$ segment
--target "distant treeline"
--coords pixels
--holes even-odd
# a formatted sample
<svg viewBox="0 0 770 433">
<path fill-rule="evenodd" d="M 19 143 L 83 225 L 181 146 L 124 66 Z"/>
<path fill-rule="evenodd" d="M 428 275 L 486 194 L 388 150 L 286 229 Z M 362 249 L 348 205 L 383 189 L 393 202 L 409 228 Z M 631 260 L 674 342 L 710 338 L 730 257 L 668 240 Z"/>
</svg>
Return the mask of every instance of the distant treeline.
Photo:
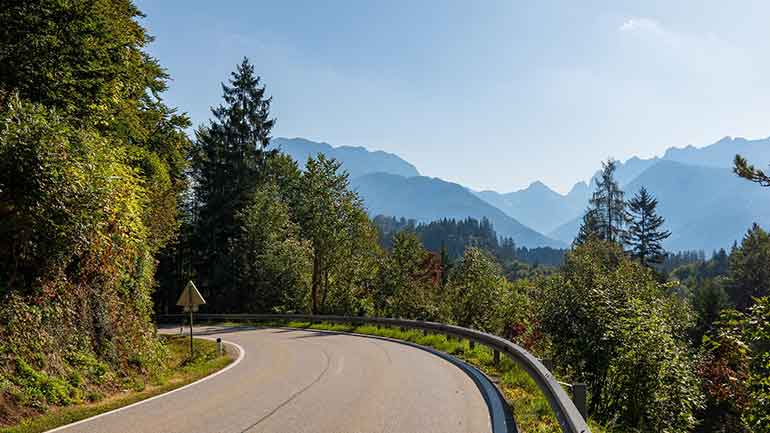
<svg viewBox="0 0 770 433">
<path fill-rule="evenodd" d="M 535 266 L 559 266 L 563 263 L 566 250 L 547 247 L 530 248 L 517 246 L 512 238 L 498 236 L 491 222 L 486 217 L 480 220 L 470 217 L 463 219 L 445 218 L 427 223 L 419 223 L 413 219 L 399 218 L 381 215 L 376 215 L 373 221 L 379 232 L 381 245 L 387 249 L 391 249 L 393 244 L 393 236 L 402 231 L 407 230 L 415 232 L 427 250 L 438 253 L 443 251 L 451 260 L 461 257 L 467 247 L 477 247 L 485 250 L 492 254 L 500 261 L 504 263 L 513 260 Z"/>
</svg>

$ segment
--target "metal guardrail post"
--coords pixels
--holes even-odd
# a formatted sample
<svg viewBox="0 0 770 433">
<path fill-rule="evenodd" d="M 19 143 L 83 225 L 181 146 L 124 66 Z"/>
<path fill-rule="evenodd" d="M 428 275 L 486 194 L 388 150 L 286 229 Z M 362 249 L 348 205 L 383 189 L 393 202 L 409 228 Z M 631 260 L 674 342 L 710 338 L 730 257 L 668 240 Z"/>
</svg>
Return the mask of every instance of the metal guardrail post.
<svg viewBox="0 0 770 433">
<path fill-rule="evenodd" d="M 473 340 L 469 340 L 469 346 L 470 350 L 474 350 L 475 348 L 475 341 Z"/>
<path fill-rule="evenodd" d="M 550 372 L 553 372 L 555 365 L 552 359 L 542 359 L 541 362 Z"/>
<path fill-rule="evenodd" d="M 493 361 L 496 366 L 500 364 L 500 353 L 498 350 L 494 349 L 493 352 Z"/>
<path fill-rule="evenodd" d="M 576 383 L 572 385 L 573 401 L 578 410 L 583 418 L 586 419 L 587 417 L 587 385 L 584 383 Z"/>
</svg>

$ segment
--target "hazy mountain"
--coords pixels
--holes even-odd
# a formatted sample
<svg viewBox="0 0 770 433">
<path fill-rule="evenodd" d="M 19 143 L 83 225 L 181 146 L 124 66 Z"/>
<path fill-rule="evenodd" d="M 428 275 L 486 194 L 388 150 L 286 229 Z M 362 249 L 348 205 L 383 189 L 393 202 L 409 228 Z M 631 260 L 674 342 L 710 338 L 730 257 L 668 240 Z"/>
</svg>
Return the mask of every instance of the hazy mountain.
<svg viewBox="0 0 770 433">
<path fill-rule="evenodd" d="M 444 218 L 459 218 L 473 217 L 479 219 L 485 217 L 489 219 L 500 236 L 512 237 L 518 245 L 528 247 L 541 246 L 564 247 L 562 243 L 549 238 L 526 226 L 497 208 L 482 200 L 462 186 L 436 178 L 418 176 L 409 178 L 385 173 L 373 173 L 352 179 L 352 186 L 361 195 L 370 214 L 375 215 L 379 214 L 416 219 L 423 222 Z"/>
<path fill-rule="evenodd" d="M 555 192 L 541 182 L 535 182 L 524 189 L 508 193 L 489 191 L 473 192 L 459 185 L 434 178 L 421 177 L 414 166 L 395 155 L 384 152 L 371 152 L 361 147 L 337 146 L 300 139 L 275 138 L 273 144 L 302 163 L 310 156 L 322 152 L 343 162 L 343 167 L 351 173 L 352 182 L 362 195 L 370 212 L 427 221 L 447 217 L 488 217 L 501 235 L 512 236 L 520 245 L 529 246 L 545 245 L 557 246 L 569 244 L 574 237 L 594 186 L 594 182 L 579 182 L 565 195 Z M 757 140 L 727 137 L 705 147 L 670 148 L 660 157 L 646 159 L 634 157 L 618 165 L 616 177 L 629 197 L 643 184 L 660 200 L 659 209 L 673 235 L 666 243 L 668 249 L 712 249 L 730 246 L 734 240 L 739 240 L 753 222 L 767 223 L 770 218 L 770 191 L 736 177 L 730 170 L 735 153 L 746 156 L 751 163 L 764 168 L 770 160 L 770 138 Z"/>
<path fill-rule="evenodd" d="M 628 194 L 633 194 L 640 185 L 646 185 L 653 193 L 660 194 L 661 208 L 672 226 L 679 224 L 667 247 L 676 249 L 725 247 L 718 243 L 739 238 L 751 222 L 770 218 L 770 212 L 758 213 L 752 209 L 763 209 L 764 203 L 754 206 L 749 200 L 759 200 L 763 191 L 731 174 L 730 170 L 735 153 L 745 156 L 755 165 L 763 167 L 770 161 L 770 138 L 754 140 L 726 137 L 710 145 L 700 148 L 689 146 L 682 148 L 669 148 L 663 156 L 646 159 L 635 157 L 617 165 L 616 178 Z M 481 198 L 499 207 L 510 216 L 554 238 L 568 243 L 574 238 L 595 182 L 596 172 L 589 185 L 580 182 L 566 196 L 541 188 L 531 188 L 506 194 L 485 191 L 478 194 Z M 710 219 L 716 221 L 719 214 L 723 224 L 715 223 L 708 233 L 694 234 L 691 230 L 702 230 Z M 723 207 L 713 202 L 715 197 L 719 197 Z M 702 169 L 721 169 L 713 173 Z M 710 179 L 719 179 L 719 183 L 714 185 Z M 683 185 L 690 185 L 691 191 L 683 189 Z M 770 194 L 764 200 L 770 202 Z M 676 203 L 667 203 L 670 199 Z"/>
<path fill-rule="evenodd" d="M 326 143 L 320 143 L 301 138 L 275 138 L 270 142 L 274 147 L 291 156 L 303 167 L 309 156 L 315 156 L 319 153 L 323 153 L 328 157 L 337 159 L 343 163 L 343 168 L 350 173 L 350 177 L 357 177 L 369 173 L 381 172 L 399 175 L 407 177 L 416 176 L 420 174 L 413 165 L 394 154 L 381 151 L 370 151 L 363 147 L 345 146 L 334 147 Z"/>
<path fill-rule="evenodd" d="M 701 148 L 690 146 L 683 148 L 670 148 L 664 154 L 663 159 L 694 165 L 730 168 L 736 153 L 745 157 L 750 161 L 763 168 L 770 162 L 770 138 L 751 140 L 739 137 L 724 137 L 724 138 L 708 146 Z"/>
<path fill-rule="evenodd" d="M 540 181 L 536 181 L 524 189 L 505 194 L 501 194 L 494 191 L 483 191 L 474 193 L 479 197 L 502 210 L 507 214 L 524 224 L 543 233 L 552 231 L 567 219 L 580 215 L 584 209 L 589 192 L 585 183 L 577 183 L 566 196 L 552 190 Z"/>
<path fill-rule="evenodd" d="M 697 166 L 666 160 L 660 160 L 623 187 L 629 198 L 644 185 L 659 201 L 658 211 L 666 220 L 666 227 L 673 234 L 665 243 L 666 248 L 671 250 L 692 249 L 703 249 L 707 251 L 730 246 L 735 241 L 740 240 L 753 222 L 766 226 L 770 217 L 770 191 L 737 177 L 727 168 Z M 577 217 L 548 234 L 552 237 L 567 242 L 574 238 L 581 220 Z"/>
</svg>

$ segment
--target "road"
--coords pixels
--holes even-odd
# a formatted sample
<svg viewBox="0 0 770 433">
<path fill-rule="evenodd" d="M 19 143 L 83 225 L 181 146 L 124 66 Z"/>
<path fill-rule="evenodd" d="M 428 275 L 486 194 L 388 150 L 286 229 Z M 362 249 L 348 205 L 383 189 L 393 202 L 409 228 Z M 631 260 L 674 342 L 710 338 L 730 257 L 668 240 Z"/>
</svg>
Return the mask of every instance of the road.
<svg viewBox="0 0 770 433">
<path fill-rule="evenodd" d="M 465 370 L 437 355 L 408 345 L 376 338 L 302 330 L 237 328 L 199 328 L 197 333 L 235 343 L 245 351 L 238 364 L 214 377 L 168 395 L 57 430 L 68 433 L 126 433 L 130 432 L 159 433 L 211 433 L 304 432 L 323 433 L 408 432 L 474 433 L 491 432 L 489 393 L 486 401 L 480 387 Z"/>
</svg>

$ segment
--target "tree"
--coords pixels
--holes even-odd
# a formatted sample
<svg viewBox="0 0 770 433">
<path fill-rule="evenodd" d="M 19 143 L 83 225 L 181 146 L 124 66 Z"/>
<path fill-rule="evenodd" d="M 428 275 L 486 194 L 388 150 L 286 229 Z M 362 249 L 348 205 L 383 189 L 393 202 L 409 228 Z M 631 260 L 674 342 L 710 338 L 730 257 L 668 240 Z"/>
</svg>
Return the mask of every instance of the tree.
<svg viewBox="0 0 770 433">
<path fill-rule="evenodd" d="M 729 307 L 729 301 L 728 296 L 724 288 L 725 284 L 724 278 L 717 277 L 715 278 L 710 278 L 697 282 L 693 290 L 692 299 L 692 304 L 697 316 L 697 322 L 694 330 L 694 341 L 700 341 L 702 337 L 713 329 L 715 323 L 723 310 Z"/>
<path fill-rule="evenodd" d="M 583 216 L 582 222 L 577 235 L 573 242 L 573 247 L 582 245 L 592 239 L 602 239 L 602 228 L 600 225 L 600 220 L 598 216 L 598 211 L 595 209 L 587 209 Z"/>
<path fill-rule="evenodd" d="M 764 187 L 770 187 L 770 178 L 763 170 L 755 168 L 753 165 L 749 164 L 747 160 L 739 155 L 735 155 L 733 170 L 735 174 L 750 181 L 757 183 Z"/>
<path fill-rule="evenodd" d="M 44 370 L 56 384 L 63 374 L 78 376 L 83 367 L 72 359 L 89 359 L 108 370 L 118 383 L 126 376 L 157 372 L 164 351 L 151 322 L 151 294 L 155 286 L 154 275 L 159 252 L 175 238 L 179 224 L 177 211 L 186 183 L 189 118 L 164 104 L 161 97 L 169 77 L 157 61 L 144 50 L 151 39 L 139 22 L 142 14 L 130 0 L 77 2 L 44 0 L 33 2 L 5 2 L 0 9 L 0 147 L 0 292 L 4 298 L 0 311 L 0 351 Z M 64 386 L 67 395 L 79 395 L 97 385 L 86 380 Z M 6 362 L 0 369 L 2 378 L 16 378 L 13 366 Z"/>
<path fill-rule="evenodd" d="M 236 298 L 227 295 L 237 290 L 236 259 L 229 253 L 231 244 L 237 241 L 240 231 L 235 215 L 244 209 L 265 175 L 266 148 L 269 144 L 270 132 L 275 123 L 269 114 L 271 98 L 265 96 L 265 86 L 260 86 L 261 80 L 254 72 L 254 68 L 245 57 L 232 74 L 228 85 L 222 84 L 224 104 L 211 109 L 214 119 L 207 125 L 197 130 L 192 155 L 192 173 L 194 181 L 194 222 L 195 226 L 192 250 L 197 253 L 194 262 L 201 288 L 207 291 L 211 304 L 225 307 Z"/>
<path fill-rule="evenodd" d="M 770 431 L 770 297 L 761 297 L 745 312 L 730 310 L 724 310 L 716 324 L 717 328 L 704 337 L 702 360 L 699 372 L 703 379 L 703 386 L 708 398 L 704 424 L 718 428 L 710 431 L 743 432 L 761 432 Z"/>
<path fill-rule="evenodd" d="M 625 232 L 624 228 L 628 221 L 628 216 L 626 210 L 626 204 L 624 200 L 624 194 L 614 178 L 614 173 L 617 168 L 617 161 L 609 159 L 605 162 L 602 162 L 602 170 L 599 176 L 596 180 L 596 188 L 590 200 L 591 207 L 595 211 L 596 223 L 597 227 L 602 239 L 614 242 L 622 242 L 625 236 Z"/>
<path fill-rule="evenodd" d="M 498 329 L 500 325 L 497 320 L 496 309 L 496 304 L 500 298 L 501 291 L 507 283 L 502 275 L 502 271 L 498 263 L 487 252 L 475 247 L 468 247 L 461 261 L 455 264 L 448 284 L 448 289 L 453 317 L 456 323 L 461 326 L 492 332 Z"/>
<path fill-rule="evenodd" d="M 770 234 L 754 223 L 752 228 L 748 231 L 741 242 L 740 246 L 733 251 L 729 259 L 728 290 L 731 300 L 738 309 L 744 311 L 751 306 L 753 297 L 767 296 L 770 291 Z"/>
<path fill-rule="evenodd" d="M 342 287 L 342 282 L 351 283 L 351 274 L 364 266 L 351 266 L 353 261 L 364 258 L 376 250 L 376 232 L 369 221 L 360 198 L 349 187 L 348 173 L 340 170 L 341 163 L 320 154 L 315 158 L 309 158 L 306 164 L 306 170 L 299 179 L 297 201 L 293 208 L 295 219 L 300 224 L 302 237 L 311 241 L 313 249 L 313 259 L 311 289 L 311 313 L 316 314 L 322 312 L 332 289 Z M 345 296 L 346 301 L 350 301 L 350 296 Z"/>
<path fill-rule="evenodd" d="M 385 257 L 383 266 L 381 267 L 380 288 L 377 305 L 379 311 L 386 317 L 395 317 L 411 319 L 431 320 L 435 321 L 440 318 L 438 292 L 440 285 L 440 278 L 434 278 L 432 265 L 436 263 L 436 257 L 425 250 L 422 244 L 415 233 L 411 231 L 402 231 L 395 235 L 391 254 Z"/>
<path fill-rule="evenodd" d="M 653 431 L 686 432 L 694 426 L 693 412 L 700 407 L 702 399 L 688 352 L 685 331 L 693 321 L 691 309 L 677 298 L 666 294 L 668 286 L 660 284 L 649 269 L 628 258 L 616 242 L 594 239 L 569 251 L 561 273 L 542 283 L 539 315 L 543 330 L 551 339 L 556 363 L 590 386 L 589 412 L 600 422 L 614 421 L 628 428 Z"/>
<path fill-rule="evenodd" d="M 661 229 L 665 219 L 656 213 L 657 199 L 647 192 L 646 188 L 642 187 L 638 193 L 629 201 L 629 212 L 631 216 L 631 221 L 626 239 L 631 248 L 631 255 L 637 259 L 645 266 L 662 263 L 665 254 L 661 242 L 671 235 L 669 231 Z"/>
<path fill-rule="evenodd" d="M 291 220 L 289 208 L 281 198 L 277 186 L 271 183 L 265 183 L 255 194 L 250 204 L 236 215 L 242 232 L 233 245 L 233 253 L 237 259 L 238 291 L 236 295 L 240 312 L 268 313 L 273 312 L 306 312 L 308 291 L 310 280 L 312 249 L 309 242 L 300 238 L 298 225 Z"/>
</svg>

